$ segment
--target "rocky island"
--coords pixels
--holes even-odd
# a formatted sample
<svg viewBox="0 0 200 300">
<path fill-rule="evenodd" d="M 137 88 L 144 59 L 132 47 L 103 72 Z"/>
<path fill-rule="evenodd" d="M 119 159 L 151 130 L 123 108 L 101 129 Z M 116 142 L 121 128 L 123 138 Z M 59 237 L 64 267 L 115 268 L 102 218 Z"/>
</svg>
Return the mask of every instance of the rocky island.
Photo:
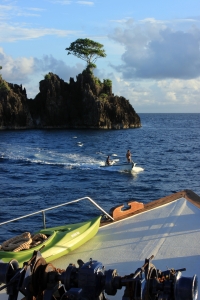
<svg viewBox="0 0 200 300">
<path fill-rule="evenodd" d="M 112 81 L 108 79 L 104 79 L 102 83 L 93 73 L 93 69 L 97 66 L 94 63 L 98 58 L 106 56 L 103 45 L 86 38 L 87 39 L 78 39 L 67 48 L 68 54 L 72 54 L 82 59 L 87 62 L 87 67 L 83 72 L 76 77 L 76 81 L 72 77 L 67 83 L 56 75 L 50 72 L 44 76 L 44 80 L 41 80 L 39 84 L 39 92 L 34 99 L 28 99 L 25 88 L 16 84 L 12 84 L 7 82 L 0 77 L 0 129 L 25 129 L 64 128 L 115 129 L 136 128 L 141 126 L 140 118 L 126 98 L 117 96 L 112 93 Z"/>
<path fill-rule="evenodd" d="M 141 126 L 140 118 L 131 105 L 124 97 L 115 96 L 112 92 L 112 82 L 105 79 L 103 83 L 91 73 L 85 70 L 77 76 L 76 81 L 71 77 L 68 83 L 52 73 L 47 73 L 44 80 L 40 81 L 39 86 L 40 92 L 36 95 L 35 99 L 28 99 L 25 88 L 20 85 L 8 83 L 0 77 L 0 129 L 29 129 L 36 128 L 40 129 L 47 128 L 78 128 L 115 129 L 136 128 Z"/>
</svg>

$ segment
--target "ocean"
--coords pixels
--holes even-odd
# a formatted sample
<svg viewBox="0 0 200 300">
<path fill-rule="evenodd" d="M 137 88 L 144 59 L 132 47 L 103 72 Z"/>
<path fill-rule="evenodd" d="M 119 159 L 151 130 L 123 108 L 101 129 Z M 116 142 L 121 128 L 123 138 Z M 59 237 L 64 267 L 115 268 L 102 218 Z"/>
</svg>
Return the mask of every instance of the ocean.
<svg viewBox="0 0 200 300">
<path fill-rule="evenodd" d="M 126 205 L 131 200 L 147 203 L 175 192 L 185 189 L 190 189 L 200 195 L 200 114 L 140 114 L 142 127 L 136 129 L 114 130 L 26 130 L 0 131 L 0 184 L 1 188 L 0 199 L 0 223 L 56 205 L 87 196 L 91 198 L 107 212 L 113 207 L 122 204 Z M 46 213 L 46 226 L 50 227 L 67 223 L 74 223 L 86 220 L 100 213 L 86 200 L 60 209 Z M 34 232 L 42 227 L 42 214 L 26 219 L 0 226 L 0 243 L 9 238 L 25 231 Z M 102 167 L 108 155 L 117 162 L 124 162 L 126 153 L 129 148 L 132 154 L 132 160 L 137 163 L 137 172 L 120 172 L 103 168 Z"/>
</svg>

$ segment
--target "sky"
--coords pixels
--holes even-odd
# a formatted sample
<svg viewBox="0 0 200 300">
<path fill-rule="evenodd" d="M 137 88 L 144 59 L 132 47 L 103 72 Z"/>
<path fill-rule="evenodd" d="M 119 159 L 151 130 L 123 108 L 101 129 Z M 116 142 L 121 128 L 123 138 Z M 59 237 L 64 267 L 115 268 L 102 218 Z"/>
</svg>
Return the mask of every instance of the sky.
<svg viewBox="0 0 200 300">
<path fill-rule="evenodd" d="M 112 92 L 116 95 L 126 97 L 137 113 L 200 113 L 200 0 L 142 0 L 138 1 L 130 0 L 93 0 L 89 1 L 65 0 L 0 0 L 0 66 L 2 66 L 1 75 L 8 82 L 18 84 L 26 88 L 28 98 L 34 99 L 39 91 L 39 82 L 50 72 L 54 73 L 68 83 L 72 76 L 76 81 L 76 76 L 86 68 L 86 62 L 72 55 L 67 55 L 66 49 L 74 40 L 87 38 L 102 44 L 107 57 L 97 59 L 94 73 L 100 80 L 107 79 L 112 80 Z"/>
</svg>

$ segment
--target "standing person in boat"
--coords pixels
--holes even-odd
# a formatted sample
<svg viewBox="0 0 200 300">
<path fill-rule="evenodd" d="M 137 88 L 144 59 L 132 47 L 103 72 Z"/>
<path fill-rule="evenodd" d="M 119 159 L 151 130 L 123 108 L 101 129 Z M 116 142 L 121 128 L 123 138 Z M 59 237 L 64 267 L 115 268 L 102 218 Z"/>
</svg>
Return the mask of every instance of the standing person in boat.
<svg viewBox="0 0 200 300">
<path fill-rule="evenodd" d="M 129 149 L 126 154 L 127 161 L 130 163 L 131 161 L 131 153 Z"/>
<path fill-rule="evenodd" d="M 110 156 L 108 156 L 106 160 L 106 164 L 105 162 L 106 165 L 111 165 L 111 163 Z"/>
</svg>

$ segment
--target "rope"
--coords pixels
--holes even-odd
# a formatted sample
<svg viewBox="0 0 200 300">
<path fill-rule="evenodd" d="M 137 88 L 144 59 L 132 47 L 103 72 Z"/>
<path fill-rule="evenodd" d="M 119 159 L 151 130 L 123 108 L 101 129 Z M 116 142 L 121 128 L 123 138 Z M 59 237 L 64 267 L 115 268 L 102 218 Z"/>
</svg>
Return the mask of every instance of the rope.
<svg viewBox="0 0 200 300">
<path fill-rule="evenodd" d="M 47 236 L 43 234 L 40 234 L 32 235 L 28 232 L 26 232 L 22 234 L 12 238 L 2 243 L 2 245 L 0 245 L 0 249 L 4 249 L 2 250 L 7 251 L 20 252 L 18 251 L 29 249 L 34 247 L 43 242 L 47 239 Z"/>
<path fill-rule="evenodd" d="M 32 236 L 32 243 L 30 244 L 30 248 L 32 248 L 39 244 L 40 244 L 46 240 L 47 238 L 47 236 L 43 234 L 39 233 L 37 234 Z"/>
</svg>

